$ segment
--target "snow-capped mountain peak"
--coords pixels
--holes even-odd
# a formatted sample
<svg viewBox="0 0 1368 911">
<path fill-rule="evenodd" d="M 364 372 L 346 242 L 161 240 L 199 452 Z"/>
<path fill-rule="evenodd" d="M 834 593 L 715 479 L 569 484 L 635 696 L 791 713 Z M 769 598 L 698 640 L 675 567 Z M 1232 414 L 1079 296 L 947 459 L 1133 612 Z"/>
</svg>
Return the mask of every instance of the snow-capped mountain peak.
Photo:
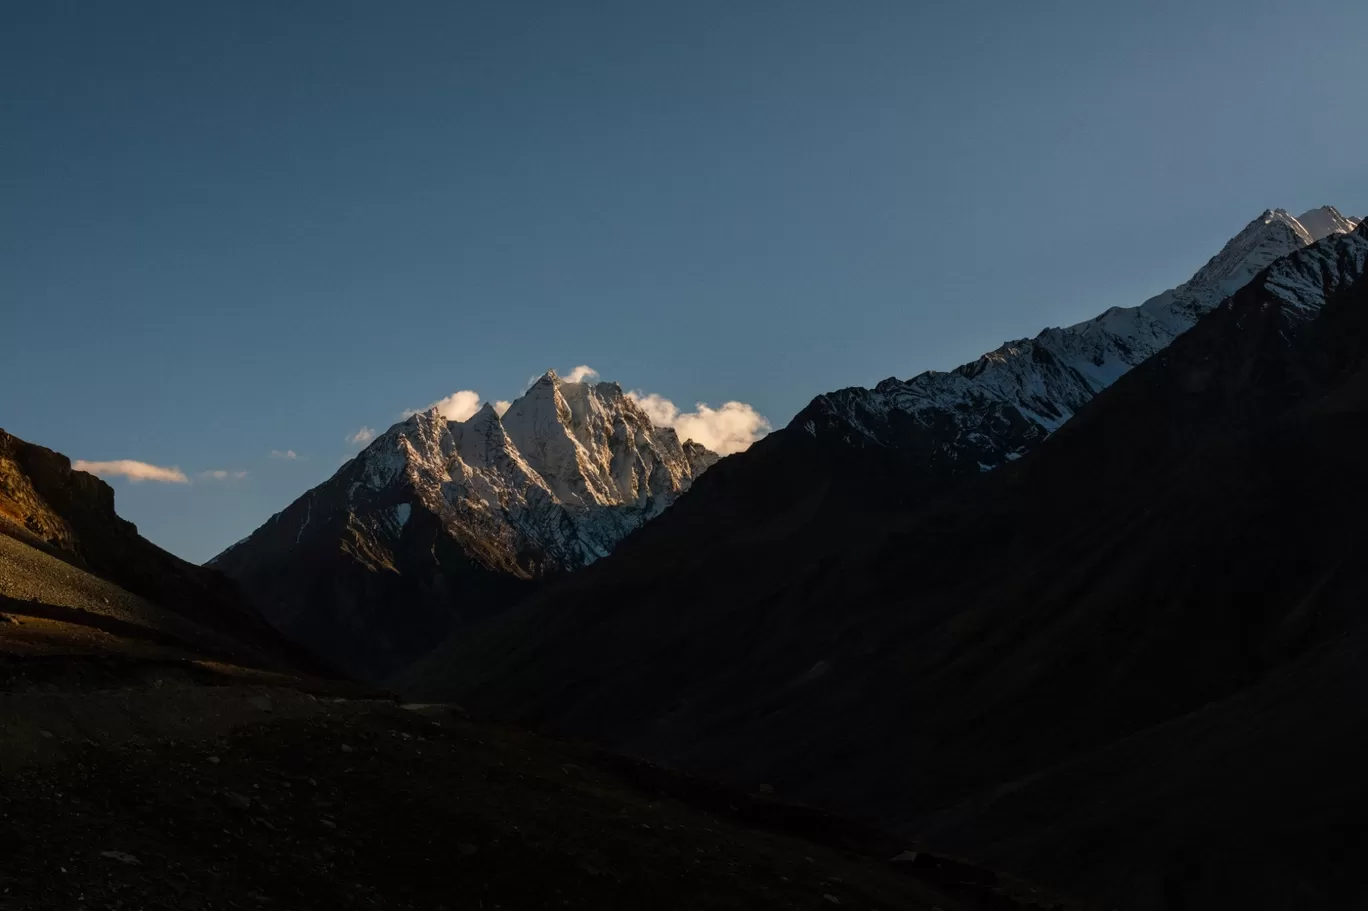
<svg viewBox="0 0 1368 911">
<path fill-rule="evenodd" d="M 1335 233 L 1350 233 L 1358 227 L 1360 220 L 1342 215 L 1335 207 L 1327 205 L 1305 212 L 1296 219 L 1313 240 L 1317 241 Z"/>
<path fill-rule="evenodd" d="M 853 445 L 893 447 L 916 461 L 957 470 L 989 470 L 1021 456 L 1048 437 L 1100 391 L 1159 350 L 1275 262 L 1322 239 L 1354 230 L 1360 224 L 1327 205 L 1296 218 L 1283 209 L 1268 209 L 1242 229 L 1188 281 L 1133 308 L 1112 308 L 1094 318 L 1068 327 L 1046 329 L 1033 338 L 1010 342 L 950 372 L 928 371 L 905 381 L 889 378 L 872 389 L 850 388 L 819 396 L 788 425 L 809 436 Z"/>
<path fill-rule="evenodd" d="M 501 415 L 489 401 L 466 421 L 448 421 L 437 408 L 414 414 L 388 429 L 323 485 L 311 491 L 253 535 L 215 559 L 220 565 L 243 559 L 263 532 L 278 524 L 292 525 L 300 504 L 313 504 L 300 513 L 291 546 L 306 547 L 312 538 L 333 536 L 339 527 L 365 528 L 396 539 L 403 529 L 372 521 L 374 512 L 387 512 L 399 499 L 436 515 L 451 536 L 466 542 L 481 541 L 474 558 L 504 572 L 516 564 L 521 574 L 534 575 L 550 568 L 574 569 L 607 554 L 622 537 L 668 507 L 718 456 L 691 441 L 682 445 L 674 429 L 657 427 L 617 383 L 569 382 L 549 370 Z M 384 549 L 377 540 L 369 550 Z"/>
<path fill-rule="evenodd" d="M 448 421 L 437 408 L 414 414 L 385 431 L 329 478 L 211 562 L 249 587 L 273 624 L 362 675 L 378 674 L 411 657 L 447 632 L 470 604 L 486 606 L 508 596 L 508 585 L 552 572 L 576 569 L 607 555 L 625 536 L 666 509 L 719 456 L 691 441 L 682 444 L 673 429 L 654 426 L 644 411 L 615 383 L 570 382 L 548 371 L 501 415 L 489 402 L 464 421 Z"/>
<path fill-rule="evenodd" d="M 1271 209 L 1252 221 L 1225 245 L 1222 250 L 1197 272 L 1190 281 L 1179 287 L 1201 294 L 1202 300 L 1197 302 L 1204 312 L 1243 286 L 1271 262 L 1318 239 L 1298 220 L 1283 209 Z"/>
<path fill-rule="evenodd" d="M 591 468 L 590 457 L 573 433 L 573 414 L 561 391 L 562 382 L 554 372 L 547 372 L 514 403 L 503 416 L 503 424 L 512 443 L 540 472 L 557 498 L 564 503 L 580 507 L 611 503 L 609 493 L 603 489 Z"/>
</svg>

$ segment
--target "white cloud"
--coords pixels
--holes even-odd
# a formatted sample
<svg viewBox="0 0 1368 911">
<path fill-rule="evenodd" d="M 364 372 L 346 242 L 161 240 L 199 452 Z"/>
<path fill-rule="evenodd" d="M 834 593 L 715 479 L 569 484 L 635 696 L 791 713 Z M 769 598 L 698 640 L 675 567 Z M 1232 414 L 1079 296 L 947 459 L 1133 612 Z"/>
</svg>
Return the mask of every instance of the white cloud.
<svg viewBox="0 0 1368 911">
<path fill-rule="evenodd" d="M 461 390 L 430 404 L 422 409 L 407 409 L 400 415 L 406 418 L 418 413 L 436 408 L 443 417 L 450 421 L 460 422 L 469 419 L 479 410 L 481 401 L 477 392 L 470 390 Z"/>
<path fill-rule="evenodd" d="M 658 426 L 667 427 L 673 427 L 674 423 L 680 412 L 673 402 L 656 393 L 645 394 L 638 390 L 629 391 L 626 395 L 645 412 L 652 422 Z"/>
<path fill-rule="evenodd" d="M 657 426 L 674 428 L 682 440 L 691 439 L 723 456 L 743 451 L 772 429 L 769 421 L 748 404 L 736 401 L 729 401 L 714 409 L 705 403 L 696 403 L 694 412 L 682 412 L 673 402 L 656 393 L 645 394 L 639 391 L 632 391 L 627 394 Z"/>
<path fill-rule="evenodd" d="M 296 460 L 299 458 L 298 454 L 292 450 L 287 450 L 283 451 L 277 450 L 271 450 L 270 457 L 275 459 Z"/>
<path fill-rule="evenodd" d="M 587 365 L 580 365 L 573 368 L 565 375 L 562 378 L 567 381 L 577 383 L 587 380 L 593 380 L 599 378 L 599 372 L 595 370 Z"/>
<path fill-rule="evenodd" d="M 598 371 L 587 365 L 578 365 L 565 372 L 555 371 L 557 376 L 563 381 L 570 382 L 580 382 L 596 380 L 600 375 Z M 524 392 L 537 383 L 545 373 L 528 377 L 524 386 Z"/>
<path fill-rule="evenodd" d="M 84 471 L 104 477 L 123 477 L 135 483 L 150 481 L 165 483 L 188 484 L 190 479 L 177 467 L 163 467 L 133 460 L 94 461 L 77 460 L 73 464 L 74 469 Z"/>
<path fill-rule="evenodd" d="M 247 476 L 247 471 L 207 470 L 198 473 L 197 477 L 207 480 L 226 481 L 241 480 Z"/>
<path fill-rule="evenodd" d="M 501 416 L 503 415 L 511 408 L 512 402 L 505 400 L 499 400 L 494 402 L 494 408 L 497 414 Z"/>
<path fill-rule="evenodd" d="M 375 430 L 367 426 L 363 426 L 354 433 L 346 437 L 346 441 L 354 445 L 364 445 L 374 439 L 376 435 Z"/>
</svg>

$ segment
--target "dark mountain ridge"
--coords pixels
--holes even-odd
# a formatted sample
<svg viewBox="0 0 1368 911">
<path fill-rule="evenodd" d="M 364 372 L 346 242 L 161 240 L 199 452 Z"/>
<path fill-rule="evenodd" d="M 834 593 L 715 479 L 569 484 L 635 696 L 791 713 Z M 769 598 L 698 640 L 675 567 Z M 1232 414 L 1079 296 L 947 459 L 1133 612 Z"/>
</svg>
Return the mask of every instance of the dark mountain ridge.
<svg viewBox="0 0 1368 911">
<path fill-rule="evenodd" d="M 548 372 L 502 413 L 491 404 L 459 422 L 431 410 L 390 428 L 336 474 L 210 562 L 243 584 L 272 624 L 366 679 L 382 679 L 404 668 L 442 639 L 527 596 L 543 578 L 577 571 L 607 554 L 673 503 L 718 459 L 716 455 L 658 425 L 617 384 L 568 382 Z M 951 372 L 928 371 L 904 381 L 889 378 L 872 389 L 848 388 L 818 396 L 781 432 L 747 453 L 741 475 L 763 464 L 776 477 L 748 479 L 733 491 L 716 524 L 765 522 L 790 510 L 780 501 L 774 510 L 745 510 L 752 495 L 811 504 L 831 485 L 860 484 L 866 461 L 912 478 L 881 484 L 876 496 L 900 502 L 956 479 L 1008 465 L 1036 448 L 1101 390 L 1165 345 L 1274 260 L 1336 232 L 1352 231 L 1357 222 L 1327 205 L 1295 217 L 1283 209 L 1267 210 L 1251 221 L 1187 281 L 1132 308 L 1110 308 L 1093 319 L 1014 340 Z M 864 534 L 859 520 L 836 534 Z M 688 546 L 722 544 L 724 537 Z"/>
<path fill-rule="evenodd" d="M 1361 451 L 1368 440 L 1364 266 L 1368 229 L 1326 238 L 1273 263 L 1189 331 L 1094 398 L 1038 452 L 989 474 L 910 473 L 886 452 L 818 471 L 837 455 L 791 427 L 709 473 L 668 514 L 626 542 L 613 557 L 539 594 L 467 641 L 450 643 L 406 679 L 416 692 L 450 695 L 492 713 L 594 738 L 746 785 L 759 784 L 913 832 L 935 818 L 967 853 L 977 845 L 972 824 L 944 824 L 959 804 L 979 805 L 1064 762 L 1100 750 L 1261 685 L 1360 628 L 1358 606 L 1368 584 L 1357 559 L 1368 539 Z M 1088 870 L 1121 862 L 1103 846 L 1091 857 L 1047 869 L 1061 886 L 1088 881 Z M 1128 859 L 1137 882 L 1168 882 L 1171 858 L 1148 854 Z M 1259 884 L 1291 882 L 1297 872 L 1244 870 L 1251 906 L 1263 906 Z M 1264 837 L 1290 837 L 1286 815 L 1261 821 Z M 816 478 L 800 496 L 784 494 L 785 479 Z M 1024 832 L 1028 820 L 1004 813 L 1000 831 Z M 1316 827 L 1303 835 L 1321 844 L 1334 832 Z M 1029 867 L 1032 854 L 1018 845 L 1011 857 Z"/>
</svg>

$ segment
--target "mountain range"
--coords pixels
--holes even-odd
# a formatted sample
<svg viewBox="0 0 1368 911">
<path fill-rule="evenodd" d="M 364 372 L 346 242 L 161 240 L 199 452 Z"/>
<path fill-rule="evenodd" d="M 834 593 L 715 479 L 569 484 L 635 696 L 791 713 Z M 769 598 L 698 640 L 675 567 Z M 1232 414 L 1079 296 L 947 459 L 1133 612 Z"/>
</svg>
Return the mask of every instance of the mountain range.
<svg viewBox="0 0 1368 911">
<path fill-rule="evenodd" d="M 144 865 L 104 842 L 138 836 L 148 858 L 221 856 L 223 844 L 314 877 L 307 891 L 275 871 L 241 889 L 216 876 L 195 890 L 262 902 L 262 887 L 295 897 L 322 894 L 340 875 L 351 893 L 409 894 L 408 861 L 481 818 L 481 863 L 470 883 L 556 904 L 567 882 L 614 899 L 697 878 L 717 836 L 737 859 L 756 819 L 844 851 L 846 869 L 813 879 L 792 853 L 832 856 L 792 844 L 772 861 L 720 861 L 706 893 L 738 907 L 821 903 L 938 908 L 1067 906 L 1047 893 L 1124 911 L 1356 907 L 1366 884 L 1368 799 L 1358 762 L 1368 728 L 1364 550 L 1368 545 L 1368 226 L 1327 206 L 1295 216 L 1271 209 L 1250 223 L 1188 281 L 1139 305 L 1007 344 L 960 368 L 819 395 L 784 428 L 726 459 L 654 423 L 621 386 L 541 376 L 518 401 L 453 422 L 435 408 L 409 416 L 205 568 L 157 549 L 113 511 L 113 490 L 60 455 L 0 432 L 0 678 L 10 696 L 4 756 L 51 762 L 51 776 L 26 776 L 0 843 L 38 870 L 53 844 L 96 838 L 62 861 Z M 135 789 L 129 811 L 144 823 L 99 833 L 55 831 L 48 794 L 75 790 L 83 807 Z M 593 742 L 722 783 L 715 785 L 631 760 L 468 724 L 455 700 L 478 714 Z M 376 694 L 329 676 L 333 666 L 422 702 L 318 700 L 314 693 Z M 562 868 L 545 889 L 529 891 L 528 852 Z M 357 812 L 326 817 L 306 854 L 298 834 L 340 798 Z M 589 831 L 622 835 L 609 858 L 583 855 Z M 654 834 L 666 798 L 694 806 L 671 823 Z M 157 873 L 137 894 L 162 895 L 170 878 Z M 18 882 L 21 893 L 49 895 L 44 877 Z M 587 763 L 614 771 L 581 787 Z M 80 880 L 121 889 L 104 873 Z M 445 885 L 417 883 L 434 902 Z"/>
<path fill-rule="evenodd" d="M 1195 324 L 1134 365 L 1100 359 L 1117 376 L 1086 372 L 1094 357 L 1061 364 L 1059 334 L 1100 341 L 1121 336 L 1082 326 L 1046 332 L 946 381 L 972 390 L 925 410 L 884 390 L 852 391 L 838 400 L 879 403 L 886 421 L 817 401 L 783 430 L 711 468 L 674 506 L 591 567 L 558 580 L 423 659 L 397 681 L 414 698 L 453 698 L 488 714 L 636 752 L 733 783 L 835 808 L 1117 909 L 1339 907 L 1356 895 L 1368 845 L 1357 834 L 1368 808 L 1352 759 L 1366 721 L 1361 694 L 1368 633 L 1358 608 L 1368 587 L 1358 556 L 1368 542 L 1361 451 L 1368 442 L 1368 226 L 1314 240 L 1302 219 L 1270 211 L 1207 266 L 1240 287 L 1217 304 L 1196 279 L 1125 317 L 1131 327 L 1188 300 Z M 1063 378 L 1084 400 L 1027 398 L 1035 384 L 973 385 L 1000 364 L 1018 376 Z M 967 434 L 999 417 L 1008 425 L 989 446 Z M 901 385 L 924 389 L 941 382 L 935 374 Z M 1233 252 L 1256 258 L 1229 269 Z"/>
<path fill-rule="evenodd" d="M 241 582 L 273 625 L 356 675 L 375 681 L 399 671 L 443 638 L 522 599 L 542 579 L 580 568 L 610 553 L 629 534 L 663 512 L 718 456 L 652 421 L 617 384 L 568 382 L 548 372 L 501 415 L 488 403 L 466 422 L 447 421 L 435 408 L 392 427 L 334 475 L 209 563 Z M 799 456 L 790 475 L 742 496 L 773 488 L 781 499 L 815 483 L 809 459 L 836 459 L 828 470 L 840 474 L 844 449 L 871 447 L 916 471 L 920 479 L 992 470 L 1032 451 L 1104 388 L 1162 348 L 1271 263 L 1326 236 L 1352 231 L 1358 222 L 1327 206 L 1294 217 L 1282 209 L 1266 211 L 1240 231 L 1192 279 L 1133 308 L 1111 308 L 1092 320 L 1013 341 L 960 368 L 819 395 L 766 445 L 832 448 L 830 455 Z"/>
<path fill-rule="evenodd" d="M 381 434 L 326 482 L 309 491 L 244 540 L 225 550 L 208 564 L 239 580 L 275 627 L 360 677 L 375 679 L 399 669 L 464 624 L 502 608 L 524 594 L 532 580 L 577 569 L 607 555 L 619 541 L 669 507 L 719 456 L 689 439 L 681 442 L 673 429 L 654 426 L 644 411 L 615 383 L 569 382 L 548 371 L 501 415 L 490 402 L 465 421 L 450 421 L 436 408 L 413 415 Z"/>
</svg>

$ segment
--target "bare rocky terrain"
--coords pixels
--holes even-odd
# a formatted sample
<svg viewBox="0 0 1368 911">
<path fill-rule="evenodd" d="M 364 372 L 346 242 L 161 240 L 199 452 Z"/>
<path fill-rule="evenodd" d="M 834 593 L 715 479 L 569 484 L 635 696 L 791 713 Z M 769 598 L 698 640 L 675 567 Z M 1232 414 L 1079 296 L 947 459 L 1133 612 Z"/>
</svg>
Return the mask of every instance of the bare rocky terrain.
<svg viewBox="0 0 1368 911">
<path fill-rule="evenodd" d="M 964 909 L 1057 907 L 1028 889 L 965 868 L 891 858 L 903 852 L 896 841 L 800 808 L 722 791 L 595 750 L 465 721 L 446 706 L 402 707 L 387 699 L 351 699 L 288 688 L 160 677 L 144 668 L 135 687 L 105 679 L 96 690 L 78 693 L 46 686 L 0 693 L 0 755 L 6 771 L 0 802 L 0 909 L 61 908 L 227 909 L 500 908 Z"/>
<path fill-rule="evenodd" d="M 237 628 L 203 602 L 170 606 L 121 588 L 82 557 L 97 532 L 64 536 L 62 515 L 39 495 L 0 519 L 0 911 L 95 909 L 489 909 L 555 908 L 884 909 L 963 911 L 1065 907 L 1028 887 L 962 863 L 910 852 L 901 840 L 768 794 L 741 794 L 609 752 L 468 720 L 456 705 L 402 705 L 389 695 L 326 673 L 297 669 L 247 615 Z M 196 591 L 232 593 L 207 572 L 186 574 Z M 11 491 L 23 477 L 1 459 Z M 163 557 L 140 551 L 150 565 Z"/>
</svg>

